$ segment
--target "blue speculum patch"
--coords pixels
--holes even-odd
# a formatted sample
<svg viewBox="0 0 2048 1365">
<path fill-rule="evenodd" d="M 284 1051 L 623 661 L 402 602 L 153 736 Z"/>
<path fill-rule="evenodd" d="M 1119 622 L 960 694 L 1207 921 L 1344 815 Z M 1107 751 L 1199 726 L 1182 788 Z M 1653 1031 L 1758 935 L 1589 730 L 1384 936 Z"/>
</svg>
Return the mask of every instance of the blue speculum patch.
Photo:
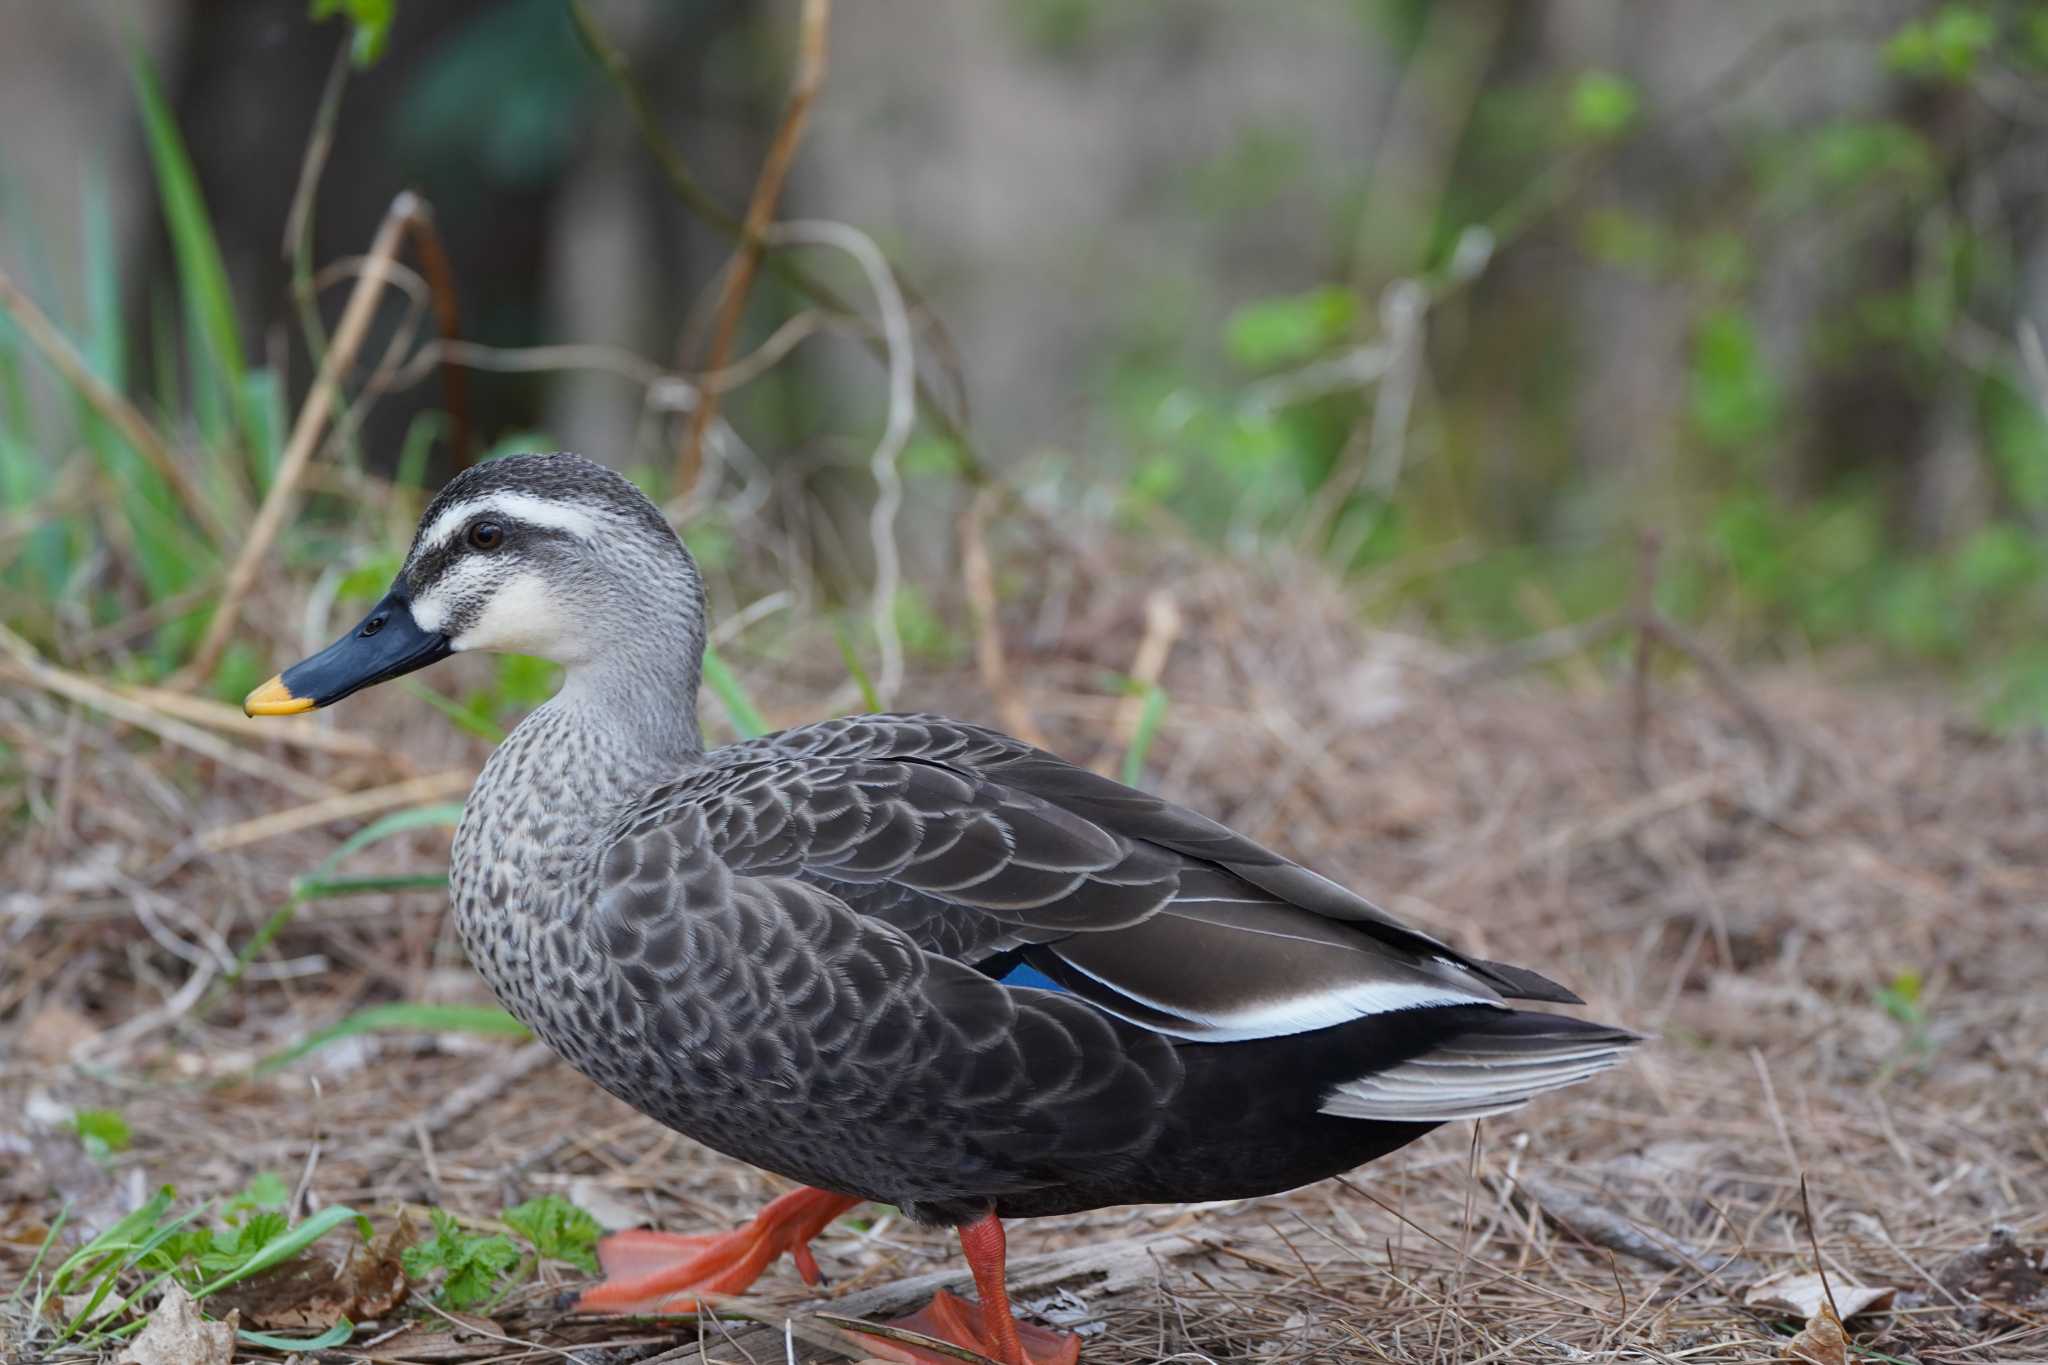
<svg viewBox="0 0 2048 1365">
<path fill-rule="evenodd" d="M 1031 965 L 1022 962 L 998 979 L 1005 985 L 1043 989 L 1064 992 L 1065 988 Z"/>
</svg>

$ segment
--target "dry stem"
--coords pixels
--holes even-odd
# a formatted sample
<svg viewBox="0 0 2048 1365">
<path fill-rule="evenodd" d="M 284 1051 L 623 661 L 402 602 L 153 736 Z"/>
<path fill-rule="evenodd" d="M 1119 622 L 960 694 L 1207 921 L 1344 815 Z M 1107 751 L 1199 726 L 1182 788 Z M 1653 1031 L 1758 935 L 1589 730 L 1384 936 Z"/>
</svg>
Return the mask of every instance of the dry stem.
<svg viewBox="0 0 2048 1365">
<path fill-rule="evenodd" d="M 293 498 L 326 425 L 343 374 L 362 345 L 403 234 L 413 220 L 427 214 L 426 204 L 409 190 L 396 196 L 375 236 L 363 273 L 357 280 L 344 309 L 336 335 L 301 406 L 276 474 L 238 555 L 227 576 L 222 599 L 192 660 L 178 678 L 187 687 L 210 675 L 237 624 L 243 606 L 272 543 L 283 527 Z"/>
<path fill-rule="evenodd" d="M 741 228 L 740 242 L 724 281 L 712 340 L 704 369 L 715 373 L 725 367 L 764 247 L 764 231 L 772 219 L 797 148 L 825 76 L 831 0 L 804 0 L 801 18 L 799 60 L 788 103 L 758 177 Z M 703 387 L 677 456 L 672 492 L 685 497 L 694 486 L 702 464 L 702 441 L 718 406 L 718 391 Z"/>
</svg>

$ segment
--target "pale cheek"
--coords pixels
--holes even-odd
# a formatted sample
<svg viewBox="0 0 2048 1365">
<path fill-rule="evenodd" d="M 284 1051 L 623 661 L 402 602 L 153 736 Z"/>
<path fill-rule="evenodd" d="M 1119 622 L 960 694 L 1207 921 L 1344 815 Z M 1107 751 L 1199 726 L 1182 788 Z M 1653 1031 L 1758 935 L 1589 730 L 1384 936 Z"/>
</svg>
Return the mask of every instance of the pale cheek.
<svg viewBox="0 0 2048 1365">
<path fill-rule="evenodd" d="M 457 651 L 479 650 L 531 654 L 566 662 L 576 653 L 566 625 L 554 602 L 535 579 L 521 578 L 506 585 L 492 597 L 481 614 L 468 629 L 450 641 Z"/>
</svg>

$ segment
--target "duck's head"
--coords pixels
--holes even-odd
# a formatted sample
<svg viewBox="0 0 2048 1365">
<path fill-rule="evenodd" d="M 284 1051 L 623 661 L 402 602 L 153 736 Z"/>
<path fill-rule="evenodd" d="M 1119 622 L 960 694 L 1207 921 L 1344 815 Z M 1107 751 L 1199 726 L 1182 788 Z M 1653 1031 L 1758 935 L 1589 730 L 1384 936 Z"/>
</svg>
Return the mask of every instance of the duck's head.
<svg viewBox="0 0 2048 1365">
<path fill-rule="evenodd" d="M 661 652 L 693 667 L 702 642 L 703 595 L 695 565 L 659 511 L 638 489 L 614 471 L 572 453 L 511 456 L 475 465 L 454 477 L 427 507 L 403 565 L 388 592 L 359 623 L 325 649 L 293 665 L 249 694 L 243 706 L 251 716 L 293 714 L 330 704 L 359 690 L 429 665 L 456 652 L 479 650 L 536 655 L 578 669 L 612 660 L 629 661 Z"/>
</svg>

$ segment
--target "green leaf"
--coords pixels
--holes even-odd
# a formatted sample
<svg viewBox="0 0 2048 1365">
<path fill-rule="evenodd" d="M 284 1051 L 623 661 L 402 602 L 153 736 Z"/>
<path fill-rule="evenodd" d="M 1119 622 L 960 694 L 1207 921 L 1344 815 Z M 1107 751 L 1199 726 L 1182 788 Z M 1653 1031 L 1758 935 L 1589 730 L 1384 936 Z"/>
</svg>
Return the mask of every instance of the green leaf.
<svg viewBox="0 0 2048 1365">
<path fill-rule="evenodd" d="M 375 555 L 344 575 L 335 589 L 338 600 L 366 602 L 375 602 L 390 589 L 403 558 L 395 553 Z"/>
<path fill-rule="evenodd" d="M 351 45 L 351 60 L 357 68 L 366 68 L 378 61 L 386 49 L 392 24 L 395 18 L 396 0 L 311 0 L 310 18 L 319 23 L 337 15 L 344 15 L 354 27 Z"/>
<path fill-rule="evenodd" d="M 264 1171 L 255 1176 L 241 1194 L 230 1200 L 224 1211 L 232 1213 L 242 1208 L 253 1208 L 271 1210 L 284 1208 L 290 1199 L 291 1191 L 282 1178 L 274 1172 Z"/>
<path fill-rule="evenodd" d="M 530 1038 L 530 1032 L 510 1014 L 495 1006 L 442 1005 L 395 1003 L 367 1007 L 293 1045 L 267 1057 L 257 1064 L 256 1074 L 265 1076 L 340 1038 L 374 1032 L 402 1031 L 421 1032 L 462 1032 L 488 1036 Z"/>
<path fill-rule="evenodd" d="M 1884 57 L 1891 69 L 1910 76 L 1961 82 L 1970 79 L 1982 55 L 1998 40 L 1997 22 L 1978 5 L 1955 3 L 1945 5 L 1930 18 L 1914 20 L 1900 28 L 1886 44 Z"/>
<path fill-rule="evenodd" d="M 504 1235 L 466 1232 L 451 1215 L 438 1208 L 429 1212 L 436 1232 L 433 1240 L 408 1248 L 402 1254 L 402 1268 L 409 1278 L 422 1279 L 437 1269 L 446 1275 L 437 1296 L 446 1307 L 460 1310 L 483 1302 L 496 1293 L 502 1280 L 521 1260 L 517 1247 Z"/>
<path fill-rule="evenodd" d="M 1921 133 L 1900 123 L 1883 120 L 1842 119 L 1829 122 L 1805 135 L 1797 144 L 1784 174 L 1796 178 L 1796 187 L 1805 190 L 1840 191 L 1882 181 L 1910 187 L 1932 182 L 1937 176 L 1941 159 Z"/>
<path fill-rule="evenodd" d="M 501 1219 L 529 1243 L 541 1257 L 568 1262 L 594 1274 L 600 1269 L 593 1250 L 603 1230 L 591 1214 L 558 1195 L 549 1194 L 505 1210 Z"/>
<path fill-rule="evenodd" d="M 367 1218 L 346 1206 L 329 1206 L 293 1227 L 283 1228 L 283 1214 L 258 1213 L 240 1231 L 244 1233 L 259 1227 L 266 1235 L 259 1241 L 252 1236 L 238 1239 L 237 1253 L 246 1252 L 234 1267 L 194 1292 L 194 1298 L 201 1298 L 295 1257 L 328 1233 L 351 1222 L 363 1240 L 369 1241 L 371 1229 Z"/>
<path fill-rule="evenodd" d="M 132 1131 L 122 1115 L 112 1110 L 87 1109 L 77 1111 L 73 1116 L 72 1125 L 88 1152 L 99 1157 L 127 1150 L 132 1142 Z"/>
<path fill-rule="evenodd" d="M 1776 420 L 1780 397 L 1777 381 L 1767 368 L 1750 319 L 1737 311 L 1725 310 L 1702 317 L 1694 336 L 1691 382 L 1692 420 L 1710 443 L 1726 447 L 1744 446 L 1764 434 Z"/>
<path fill-rule="evenodd" d="M 1344 339 L 1354 324 L 1360 308 L 1356 292 L 1340 286 L 1330 285 L 1293 295 L 1270 298 L 1244 306 L 1232 314 L 1226 326 L 1226 343 L 1234 361 L 1248 368 L 1263 369 L 1310 359 Z"/>
<path fill-rule="evenodd" d="M 1570 97 L 1569 116 L 1572 130 L 1585 138 L 1610 139 L 1626 131 L 1635 120 L 1639 111 L 1640 99 L 1634 84 L 1619 75 L 1602 71 L 1589 71 L 1581 75 L 1573 86 Z"/>
</svg>

